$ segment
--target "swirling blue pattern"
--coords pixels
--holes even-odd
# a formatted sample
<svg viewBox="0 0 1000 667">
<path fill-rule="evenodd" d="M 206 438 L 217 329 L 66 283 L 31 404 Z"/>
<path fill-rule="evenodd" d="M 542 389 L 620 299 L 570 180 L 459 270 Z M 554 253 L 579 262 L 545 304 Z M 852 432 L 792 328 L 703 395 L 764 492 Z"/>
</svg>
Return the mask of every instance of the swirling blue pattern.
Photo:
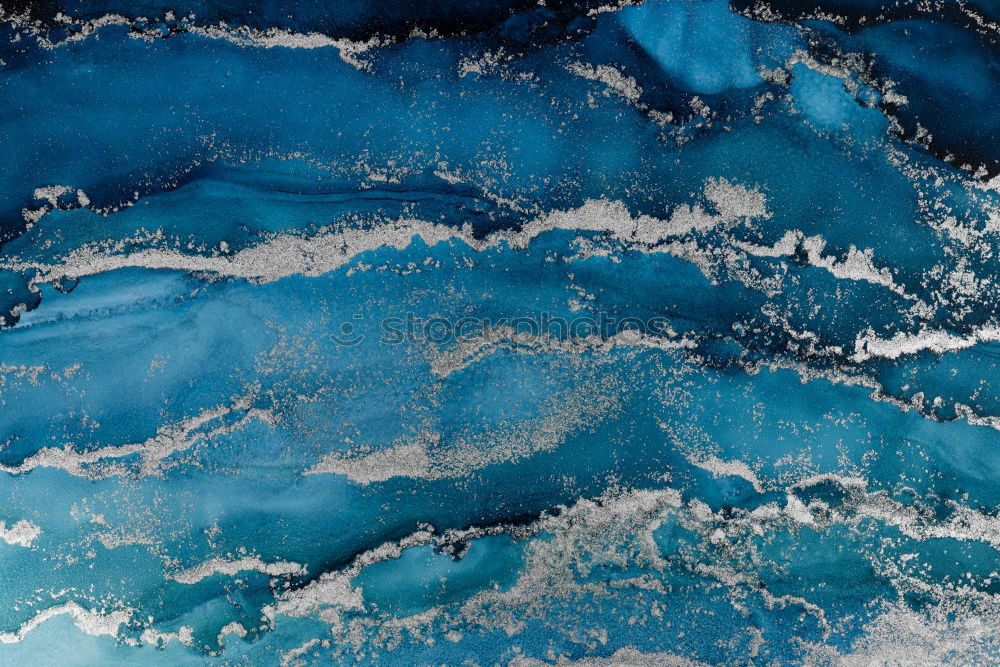
<svg viewBox="0 0 1000 667">
<path fill-rule="evenodd" d="M 1000 10 L 992 0 L 671 0 L 404 1 L 41 0 L 0 6 L 0 453 L 0 661 L 4 664 L 417 665 L 988 664 L 1000 655 L 1000 281 Z"/>
</svg>

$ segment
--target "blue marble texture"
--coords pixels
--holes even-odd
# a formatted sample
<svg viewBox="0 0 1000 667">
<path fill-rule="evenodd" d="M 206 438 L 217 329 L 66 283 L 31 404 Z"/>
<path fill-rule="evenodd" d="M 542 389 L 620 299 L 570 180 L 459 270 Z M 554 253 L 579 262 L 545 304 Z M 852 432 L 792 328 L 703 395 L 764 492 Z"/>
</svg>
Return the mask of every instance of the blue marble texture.
<svg viewBox="0 0 1000 667">
<path fill-rule="evenodd" d="M 416 665 L 993 664 L 1000 653 L 1000 35 L 1000 6 L 993 0 L 798 0 L 500 1 L 51 0 L 0 5 L 0 664 Z"/>
</svg>

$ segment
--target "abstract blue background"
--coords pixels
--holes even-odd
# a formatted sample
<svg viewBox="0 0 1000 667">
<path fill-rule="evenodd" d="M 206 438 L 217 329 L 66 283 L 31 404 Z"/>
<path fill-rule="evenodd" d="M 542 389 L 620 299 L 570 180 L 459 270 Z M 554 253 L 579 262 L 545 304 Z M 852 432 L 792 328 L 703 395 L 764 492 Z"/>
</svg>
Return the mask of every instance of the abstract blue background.
<svg viewBox="0 0 1000 667">
<path fill-rule="evenodd" d="M 994 380 L 1000 367 L 1000 6 L 991 0 L 825 0 L 528 1 L 144 2 L 54 0 L 2 6 L 0 17 L 0 662 L 7 664 L 831 664 L 992 662 L 1000 649 L 1000 394 Z"/>
</svg>

